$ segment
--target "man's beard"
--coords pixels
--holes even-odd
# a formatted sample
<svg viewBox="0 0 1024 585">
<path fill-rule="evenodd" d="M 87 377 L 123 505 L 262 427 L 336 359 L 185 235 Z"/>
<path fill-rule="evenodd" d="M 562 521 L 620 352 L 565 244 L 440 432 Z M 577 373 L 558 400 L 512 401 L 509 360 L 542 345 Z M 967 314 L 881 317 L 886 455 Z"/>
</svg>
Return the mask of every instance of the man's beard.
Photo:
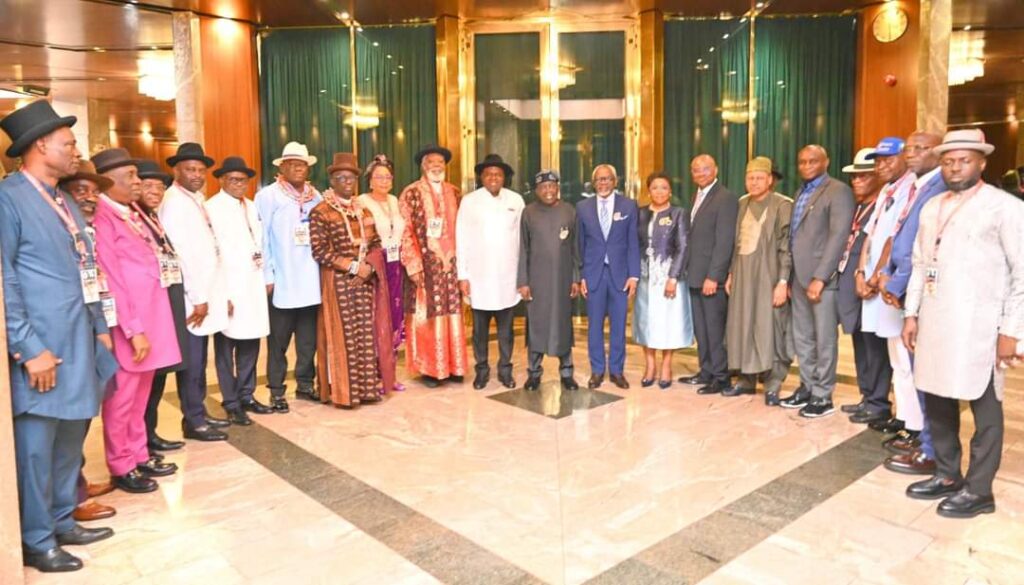
<svg viewBox="0 0 1024 585">
<path fill-rule="evenodd" d="M 442 183 L 445 179 L 445 170 L 441 169 L 442 170 L 431 170 L 427 171 L 427 177 L 430 182 L 437 183 Z"/>
<path fill-rule="evenodd" d="M 980 182 L 981 178 L 980 176 L 973 176 L 958 182 L 951 182 L 947 183 L 947 187 L 954 192 L 963 192 L 972 188 Z"/>
</svg>

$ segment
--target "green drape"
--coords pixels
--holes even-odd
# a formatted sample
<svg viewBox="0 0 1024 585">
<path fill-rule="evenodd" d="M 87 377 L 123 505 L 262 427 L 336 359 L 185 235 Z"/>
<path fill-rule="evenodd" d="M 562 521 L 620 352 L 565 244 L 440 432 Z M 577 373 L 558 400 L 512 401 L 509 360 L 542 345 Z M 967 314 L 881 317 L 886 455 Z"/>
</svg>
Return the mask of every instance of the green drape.
<svg viewBox="0 0 1024 585">
<path fill-rule="evenodd" d="M 348 28 L 294 29 L 271 30 L 263 35 L 261 47 L 260 95 L 262 118 L 262 176 L 266 184 L 275 178 L 277 171 L 271 161 L 278 157 L 287 141 L 304 143 L 319 162 L 311 168 L 310 179 L 319 190 L 327 187 L 326 169 L 334 152 L 350 151 L 352 146 L 351 126 L 345 126 L 343 108 L 351 105 Z"/>
<path fill-rule="evenodd" d="M 357 34 L 356 47 L 357 94 L 356 101 L 360 109 L 371 106 L 379 110 L 379 125 L 373 128 L 358 131 L 358 145 L 360 165 L 365 169 L 376 153 L 386 153 L 395 165 L 394 193 L 398 194 L 402 188 L 419 176 L 419 170 L 415 168 L 414 155 L 423 146 L 437 141 L 436 43 L 433 24 L 424 26 L 366 27 Z M 359 183 L 363 191 L 368 191 L 368 182 L 364 179 Z"/>
<path fill-rule="evenodd" d="M 676 204 L 689 206 L 697 188 L 690 176 L 690 161 L 699 154 L 710 154 L 718 163 L 720 181 L 736 193 L 744 192 L 744 173 L 747 160 L 748 125 L 746 121 L 749 71 L 749 25 L 738 20 L 675 20 L 665 22 L 664 105 L 664 139 L 665 171 L 673 177 L 673 196 Z"/>
<path fill-rule="evenodd" d="M 755 127 L 755 153 L 771 157 L 786 176 L 779 191 L 792 195 L 799 185 L 796 162 L 799 149 L 805 145 L 815 143 L 824 146 L 830 155 L 830 175 L 841 178 L 840 169 L 853 157 L 853 113 L 856 79 L 856 18 L 852 16 L 822 16 L 818 17 L 782 17 L 758 19 L 755 26 L 755 93 L 757 97 L 758 111 Z"/>
</svg>

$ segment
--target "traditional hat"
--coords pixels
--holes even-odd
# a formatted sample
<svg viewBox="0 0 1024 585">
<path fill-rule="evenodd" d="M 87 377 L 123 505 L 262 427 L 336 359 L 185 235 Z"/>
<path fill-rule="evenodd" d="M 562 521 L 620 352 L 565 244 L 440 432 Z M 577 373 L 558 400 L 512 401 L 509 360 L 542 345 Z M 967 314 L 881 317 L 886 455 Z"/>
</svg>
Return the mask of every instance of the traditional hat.
<svg viewBox="0 0 1024 585">
<path fill-rule="evenodd" d="M 212 167 L 215 164 L 213 159 L 205 155 L 203 148 L 200 144 L 192 142 L 187 142 L 179 145 L 176 155 L 165 160 L 168 166 L 173 167 L 180 162 L 191 160 L 199 161 L 208 167 Z"/>
<path fill-rule="evenodd" d="M 138 161 L 132 158 L 128 151 L 123 148 L 110 148 L 97 153 L 91 159 L 96 168 L 96 171 L 101 174 L 120 167 L 127 166 L 137 165 Z"/>
<path fill-rule="evenodd" d="M 433 144 L 424 147 L 415 155 L 414 159 L 417 166 L 421 165 L 423 158 L 429 154 L 439 154 L 444 157 L 446 163 L 450 162 L 452 155 L 449 149 Z"/>
<path fill-rule="evenodd" d="M 552 170 L 543 170 L 535 175 L 534 184 L 539 185 L 545 182 L 551 182 L 560 183 L 560 176 L 556 171 Z"/>
<path fill-rule="evenodd" d="M 173 181 L 172 176 L 163 172 L 159 165 L 155 161 L 147 160 L 138 160 L 136 165 L 139 177 L 144 180 L 149 179 L 154 179 L 162 181 L 165 186 L 170 186 Z"/>
<path fill-rule="evenodd" d="M 11 138 L 12 143 L 6 151 L 6 155 L 13 158 L 20 156 L 36 140 L 62 127 L 72 127 L 77 121 L 77 117 L 73 116 L 60 117 L 53 109 L 49 102 L 45 100 L 38 100 L 16 110 L 0 120 L 0 127 Z"/>
<path fill-rule="evenodd" d="M 220 169 L 214 170 L 212 174 L 216 179 L 227 173 L 234 172 L 240 172 L 245 174 L 251 178 L 256 174 L 255 170 L 249 168 L 243 158 L 238 156 L 230 156 L 223 160 Z"/>
<path fill-rule="evenodd" d="M 73 175 L 61 179 L 59 184 L 63 186 L 74 181 L 85 180 L 95 183 L 101 192 L 106 192 L 115 182 L 109 178 L 97 173 L 93 162 L 86 160 L 81 160 L 78 171 Z"/>
<path fill-rule="evenodd" d="M 781 180 L 785 177 L 775 168 L 773 161 L 767 157 L 762 156 L 758 156 L 748 162 L 746 169 L 746 173 L 755 172 L 763 172 L 771 174 L 777 180 Z"/>
<path fill-rule="evenodd" d="M 283 149 L 281 157 L 273 160 L 272 162 L 274 166 L 280 166 L 284 161 L 291 160 L 301 160 L 311 166 L 316 164 L 318 158 L 309 154 L 308 148 L 303 144 L 293 141 L 286 144 Z"/>
<path fill-rule="evenodd" d="M 896 137 L 886 137 L 881 140 L 870 155 L 869 160 L 879 157 L 885 157 L 894 156 L 902 154 L 905 146 L 905 142 L 902 138 Z"/>
<path fill-rule="evenodd" d="M 949 151 L 958 150 L 973 150 L 981 153 L 985 155 L 991 154 L 995 149 L 994 145 L 987 143 L 984 133 L 981 129 L 972 128 L 968 129 L 956 130 L 946 133 L 942 144 L 933 148 L 933 152 L 937 154 L 942 154 Z"/>
<path fill-rule="evenodd" d="M 853 163 L 842 168 L 842 172 L 849 174 L 865 173 L 874 171 L 873 155 L 876 149 L 868 147 L 860 149 L 855 155 Z"/>
<path fill-rule="evenodd" d="M 327 167 L 328 176 L 339 170 L 346 170 L 350 171 L 358 176 L 361 172 L 355 154 L 348 152 L 342 152 L 333 154 L 333 159 L 331 165 Z"/>
<path fill-rule="evenodd" d="M 514 175 L 514 171 L 508 164 L 504 162 L 501 156 L 497 154 L 492 153 L 486 155 L 483 161 L 475 166 L 475 172 L 477 175 L 481 175 L 484 169 L 491 167 L 497 167 L 502 169 L 506 178 L 508 178 Z"/>
</svg>

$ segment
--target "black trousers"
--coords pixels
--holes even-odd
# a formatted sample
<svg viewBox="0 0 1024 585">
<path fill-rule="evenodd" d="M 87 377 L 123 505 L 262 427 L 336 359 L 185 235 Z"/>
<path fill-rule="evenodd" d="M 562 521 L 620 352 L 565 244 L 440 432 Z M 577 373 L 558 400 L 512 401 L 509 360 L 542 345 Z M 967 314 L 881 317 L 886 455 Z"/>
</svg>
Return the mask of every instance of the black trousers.
<svg viewBox="0 0 1024 585">
<path fill-rule="evenodd" d="M 715 295 L 705 296 L 700 288 L 689 288 L 691 300 L 695 335 L 698 347 L 701 380 L 707 382 L 717 382 L 724 385 L 730 383 L 725 342 L 726 322 L 728 307 L 728 300 L 723 286 L 719 286 Z"/>
<path fill-rule="evenodd" d="M 208 341 L 208 336 L 198 336 L 188 333 L 187 337 L 188 341 L 186 350 L 188 354 L 187 361 L 188 366 L 184 372 L 184 384 L 181 384 L 179 379 L 178 391 L 183 417 L 186 423 L 193 428 L 205 426 L 207 413 L 205 405 L 206 391 L 206 376 Z"/>
<path fill-rule="evenodd" d="M 545 354 L 541 352 L 528 351 L 528 375 L 532 378 L 538 378 L 542 377 L 543 371 L 542 365 Z M 559 374 L 560 378 L 571 378 L 574 374 L 574 369 L 572 353 L 572 347 L 563 355 L 557 356 L 559 360 Z"/>
<path fill-rule="evenodd" d="M 268 340 L 267 372 L 268 386 L 273 397 L 283 397 L 285 393 L 285 386 L 284 382 L 288 366 L 286 353 L 294 334 L 296 347 L 295 377 L 299 388 L 312 391 L 315 372 L 314 354 L 316 350 L 318 305 L 292 309 L 278 309 L 271 303 L 269 307 L 270 333 Z"/>
<path fill-rule="evenodd" d="M 158 422 L 158 415 L 159 405 L 162 399 L 166 385 L 168 373 L 157 373 L 154 378 L 144 417 L 148 439 L 151 440 L 157 436 L 156 430 Z M 174 372 L 178 388 L 185 386 L 185 370 Z"/>
<path fill-rule="evenodd" d="M 1003 406 L 996 396 L 992 379 L 981 398 L 969 402 L 975 422 L 975 430 L 970 443 L 970 461 L 965 484 L 972 493 L 984 496 L 991 495 L 994 477 L 1000 465 L 1003 443 L 1004 427 Z M 936 462 L 936 475 L 953 479 L 961 479 L 962 447 L 959 434 L 960 428 L 960 400 L 925 393 L 926 406 L 925 411 L 930 427 Z"/>
<path fill-rule="evenodd" d="M 496 322 L 496 327 L 499 352 L 498 369 L 499 375 L 511 374 L 512 368 L 511 360 L 513 344 L 513 326 L 514 306 L 503 310 L 492 311 L 473 309 L 472 345 L 476 362 L 475 369 L 477 373 L 489 373 L 488 354 L 490 324 L 492 319 Z"/>
<path fill-rule="evenodd" d="M 869 411 L 873 413 L 891 412 L 890 389 L 893 372 L 889 358 L 887 340 L 872 333 L 858 330 L 851 335 L 853 344 L 855 364 L 859 389 Z"/>
<path fill-rule="evenodd" d="M 236 340 L 217 332 L 214 337 L 215 365 L 222 396 L 222 406 L 229 411 L 239 409 L 241 402 L 252 401 L 256 383 L 256 366 L 259 350 L 260 339 Z"/>
</svg>

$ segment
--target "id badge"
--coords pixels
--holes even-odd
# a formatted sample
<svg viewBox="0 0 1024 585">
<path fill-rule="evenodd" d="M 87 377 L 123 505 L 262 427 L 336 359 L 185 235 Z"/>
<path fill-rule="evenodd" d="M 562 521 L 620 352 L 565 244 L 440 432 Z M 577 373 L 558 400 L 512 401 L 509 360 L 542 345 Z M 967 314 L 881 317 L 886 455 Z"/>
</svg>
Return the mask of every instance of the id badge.
<svg viewBox="0 0 1024 585">
<path fill-rule="evenodd" d="M 311 246 L 309 224 L 308 220 L 303 220 L 299 225 L 295 227 L 294 234 L 294 244 L 298 246 Z"/>
<path fill-rule="evenodd" d="M 925 270 L 925 290 L 928 295 L 933 296 L 936 294 L 937 285 L 939 277 L 939 272 L 937 267 L 929 266 Z"/>
<path fill-rule="evenodd" d="M 646 255 L 649 257 L 653 257 L 654 255 L 654 248 L 652 247 L 648 247 L 646 250 Z"/>
<path fill-rule="evenodd" d="M 83 295 L 85 303 L 93 303 L 100 301 L 100 286 L 97 269 L 94 267 L 90 268 L 84 267 L 80 269 L 80 273 Z"/>
<path fill-rule="evenodd" d="M 850 252 L 849 251 L 845 251 L 839 262 L 838 267 L 838 273 L 844 273 L 845 268 L 848 264 Z"/>
<path fill-rule="evenodd" d="M 400 252 L 398 243 L 391 243 L 386 246 L 386 258 L 387 262 L 394 262 L 400 260 Z"/>
<path fill-rule="evenodd" d="M 168 288 L 174 284 L 182 284 L 182 279 L 181 270 L 176 258 L 165 256 L 161 256 L 159 261 L 160 271 L 160 283 L 162 288 Z"/>
<path fill-rule="evenodd" d="M 254 251 L 252 255 L 252 259 L 254 267 L 256 271 L 260 271 L 263 269 L 263 265 L 262 252 L 258 251 Z"/>
<path fill-rule="evenodd" d="M 441 237 L 443 228 L 443 218 L 432 218 L 428 220 L 427 231 L 427 237 L 436 239 Z"/>
<path fill-rule="evenodd" d="M 116 310 L 116 303 L 113 295 L 108 292 L 102 292 L 100 295 L 101 306 L 106 324 L 108 328 L 112 328 L 118 325 Z"/>
</svg>

